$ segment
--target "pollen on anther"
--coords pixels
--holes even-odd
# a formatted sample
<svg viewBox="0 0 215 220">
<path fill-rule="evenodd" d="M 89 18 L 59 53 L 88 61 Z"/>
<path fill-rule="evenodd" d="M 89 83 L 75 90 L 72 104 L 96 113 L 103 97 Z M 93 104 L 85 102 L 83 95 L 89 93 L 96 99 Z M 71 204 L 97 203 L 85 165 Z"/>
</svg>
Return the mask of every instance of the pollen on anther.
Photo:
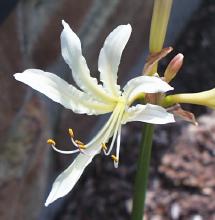
<svg viewBox="0 0 215 220">
<path fill-rule="evenodd" d="M 83 150 L 81 149 L 86 149 L 87 147 L 83 144 L 84 145 L 80 144 L 78 145 L 79 149 Z"/>
<path fill-rule="evenodd" d="M 105 143 L 102 143 L 102 148 L 103 150 L 107 150 L 107 147 Z"/>
<path fill-rule="evenodd" d="M 68 130 L 69 134 L 71 137 L 72 138 L 74 138 L 74 134 L 73 129 L 69 128 Z"/>
<path fill-rule="evenodd" d="M 114 162 L 118 162 L 118 157 L 114 156 L 116 155 L 111 155 L 111 157 Z"/>
<path fill-rule="evenodd" d="M 54 145 L 56 145 L 55 141 L 52 139 L 48 139 L 47 142 L 47 144 Z"/>
<path fill-rule="evenodd" d="M 78 145 L 86 145 L 84 143 L 78 140 L 75 140 L 75 143 Z"/>
</svg>

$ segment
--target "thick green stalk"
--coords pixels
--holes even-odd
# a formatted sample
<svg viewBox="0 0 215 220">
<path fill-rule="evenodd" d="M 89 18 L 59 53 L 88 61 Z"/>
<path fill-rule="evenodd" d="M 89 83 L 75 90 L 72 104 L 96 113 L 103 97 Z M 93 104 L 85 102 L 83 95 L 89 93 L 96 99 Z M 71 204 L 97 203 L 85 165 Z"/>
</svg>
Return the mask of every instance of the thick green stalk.
<svg viewBox="0 0 215 220">
<path fill-rule="evenodd" d="M 140 155 L 139 153 L 137 172 L 135 180 L 134 191 L 133 201 L 132 220 L 143 220 L 144 212 L 145 201 L 147 188 L 149 169 L 151 154 L 152 142 L 154 130 L 154 126 L 150 124 L 145 124 L 144 126 L 141 144 Z M 151 25 L 149 45 L 149 50 L 152 55 L 157 52 L 160 52 L 163 46 L 165 38 L 170 14 L 173 0 L 154 0 L 154 5 Z M 158 62 L 153 67 L 151 71 L 148 75 L 152 75 L 157 72 Z"/>
<path fill-rule="evenodd" d="M 141 142 L 141 147 L 138 160 L 137 168 L 137 172 L 135 180 L 134 191 L 133 201 L 132 220 L 143 220 L 144 212 L 144 208 L 146 195 L 148 179 L 149 169 L 151 154 L 152 142 L 154 130 L 154 126 L 151 124 L 145 124 L 143 130 L 143 134 Z"/>
<path fill-rule="evenodd" d="M 164 42 L 167 30 L 168 23 L 172 6 L 172 4 L 173 0 L 154 0 L 154 4 L 152 17 L 151 24 L 150 33 L 149 46 L 149 50 L 151 54 L 153 54 L 157 52 L 160 52 L 163 47 Z M 149 75 L 152 75 L 157 72 L 158 64 L 159 63 L 155 63 Z"/>
<path fill-rule="evenodd" d="M 164 42 L 166 34 L 168 23 L 172 6 L 172 0 L 154 0 L 154 4 L 152 18 L 150 31 L 149 48 L 151 53 L 155 53 L 160 51 L 163 47 Z"/>
</svg>

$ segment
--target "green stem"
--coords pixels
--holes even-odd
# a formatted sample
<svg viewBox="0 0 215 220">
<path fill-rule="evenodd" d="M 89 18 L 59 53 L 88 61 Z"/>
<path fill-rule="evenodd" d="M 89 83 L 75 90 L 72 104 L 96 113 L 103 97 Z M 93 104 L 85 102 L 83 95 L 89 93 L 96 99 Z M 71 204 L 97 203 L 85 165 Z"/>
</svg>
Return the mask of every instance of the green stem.
<svg viewBox="0 0 215 220">
<path fill-rule="evenodd" d="M 154 0 L 154 4 L 152 18 L 150 31 L 149 48 L 151 53 L 159 52 L 162 48 L 164 43 L 165 38 L 168 24 L 169 19 L 173 0 Z"/>
<path fill-rule="evenodd" d="M 149 169 L 151 154 L 152 142 L 154 130 L 154 126 L 151 124 L 145 124 L 144 126 L 142 139 L 141 142 L 141 147 L 139 157 L 138 159 L 137 170 L 135 181 L 134 189 L 133 204 L 132 216 L 132 220 L 143 220 L 144 212 L 144 208 L 146 195 L 148 179 Z"/>
</svg>

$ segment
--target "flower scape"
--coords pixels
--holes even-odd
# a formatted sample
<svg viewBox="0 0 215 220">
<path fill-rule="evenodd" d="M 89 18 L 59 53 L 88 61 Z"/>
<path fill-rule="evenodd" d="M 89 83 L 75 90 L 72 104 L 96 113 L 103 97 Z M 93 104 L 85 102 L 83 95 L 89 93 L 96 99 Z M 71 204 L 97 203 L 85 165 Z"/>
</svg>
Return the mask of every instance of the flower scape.
<svg viewBox="0 0 215 220">
<path fill-rule="evenodd" d="M 214 90 L 206 91 L 201 93 L 195 94 L 193 99 L 191 94 L 182 94 L 165 96 L 164 93 L 173 89 L 168 83 L 174 76 L 182 62 L 183 58 L 180 54 L 173 59 L 172 64 L 166 69 L 166 80 L 155 74 L 151 76 L 146 74 L 132 79 L 121 89 L 117 82 L 117 74 L 122 53 L 130 37 L 132 29 L 130 25 L 121 25 L 116 28 L 108 35 L 100 52 L 98 60 L 98 69 L 100 73 L 100 84 L 96 78 L 91 77 L 86 61 L 82 54 L 81 41 L 65 21 L 62 21 L 63 26 L 63 30 L 61 34 L 61 44 L 62 56 L 71 69 L 73 78 L 79 89 L 54 74 L 37 69 L 28 69 L 21 73 L 14 74 L 15 79 L 24 83 L 36 90 L 42 93 L 51 99 L 78 114 L 97 115 L 110 113 L 109 118 L 94 138 L 87 144 L 75 139 L 73 131 L 70 127 L 69 132 L 74 149 L 70 151 L 63 151 L 58 148 L 54 140 L 50 139 L 46 142 L 56 151 L 63 154 L 78 154 L 69 167 L 58 176 L 54 182 L 50 193 L 46 201 L 45 206 L 64 196 L 70 192 L 80 177 L 84 170 L 97 154 L 102 153 L 109 155 L 113 159 L 114 165 L 117 169 L 119 162 L 120 142 L 122 125 L 132 121 L 139 121 L 152 124 L 163 124 L 175 122 L 174 115 L 174 110 L 167 111 L 164 107 L 168 107 L 177 103 L 181 103 L 185 102 L 189 103 L 207 105 L 208 95 L 214 100 Z M 180 109 L 179 113 L 187 118 L 191 116 Z M 154 101 L 157 96 L 162 97 L 162 101 Z M 137 104 L 136 100 L 141 98 L 143 101 Z M 161 58 L 159 54 L 154 61 Z M 116 142 L 115 154 L 113 151 Z M 177 66 L 178 59 L 181 63 Z M 210 101 L 211 105 L 215 103 Z"/>
</svg>

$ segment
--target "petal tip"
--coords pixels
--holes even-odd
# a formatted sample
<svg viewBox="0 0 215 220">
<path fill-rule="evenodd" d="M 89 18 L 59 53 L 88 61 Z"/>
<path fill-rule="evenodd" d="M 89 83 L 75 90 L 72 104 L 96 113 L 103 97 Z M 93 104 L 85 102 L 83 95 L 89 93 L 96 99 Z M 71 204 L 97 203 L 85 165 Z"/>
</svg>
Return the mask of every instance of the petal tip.
<svg viewBox="0 0 215 220">
<path fill-rule="evenodd" d="M 13 74 L 13 77 L 16 79 L 19 74 L 20 73 L 17 73 Z"/>
<path fill-rule="evenodd" d="M 53 196 L 51 195 L 51 191 L 47 199 L 46 199 L 45 204 L 44 203 L 45 207 L 48 207 L 53 202 L 57 199 L 53 198 Z M 51 195 L 51 196 L 50 196 Z"/>
<path fill-rule="evenodd" d="M 171 123 L 175 123 L 176 122 L 173 114 L 172 114 L 168 112 L 166 113 L 168 113 L 166 117 L 166 122 L 165 120 L 163 124 Z"/>
<path fill-rule="evenodd" d="M 172 123 L 175 123 L 176 121 L 173 115 L 172 117 Z M 197 122 L 197 124 L 198 124 L 198 123 Z"/>
<path fill-rule="evenodd" d="M 128 23 L 129 24 L 121 25 L 121 26 L 124 30 L 128 31 L 129 34 L 131 34 L 132 28 L 130 24 Z"/>
<path fill-rule="evenodd" d="M 169 85 L 169 90 L 174 90 L 174 87 L 173 87 Z"/>
<path fill-rule="evenodd" d="M 173 114 L 169 113 L 168 114 L 168 118 L 169 122 L 167 123 L 172 123 L 176 122 Z"/>
<path fill-rule="evenodd" d="M 65 28 L 69 27 L 68 23 L 64 20 L 62 20 L 62 24 L 64 28 Z"/>
<path fill-rule="evenodd" d="M 115 30 L 122 31 L 125 33 L 126 31 L 129 35 L 130 36 L 132 29 L 131 25 L 129 23 L 127 24 L 123 24 L 116 27 L 113 31 Z"/>
<path fill-rule="evenodd" d="M 132 27 L 130 23 L 129 23 L 126 25 L 130 31 L 132 31 Z"/>
<path fill-rule="evenodd" d="M 20 80 L 22 77 L 22 73 L 17 73 L 13 74 L 13 76 L 16 80 L 20 81 Z"/>
</svg>

